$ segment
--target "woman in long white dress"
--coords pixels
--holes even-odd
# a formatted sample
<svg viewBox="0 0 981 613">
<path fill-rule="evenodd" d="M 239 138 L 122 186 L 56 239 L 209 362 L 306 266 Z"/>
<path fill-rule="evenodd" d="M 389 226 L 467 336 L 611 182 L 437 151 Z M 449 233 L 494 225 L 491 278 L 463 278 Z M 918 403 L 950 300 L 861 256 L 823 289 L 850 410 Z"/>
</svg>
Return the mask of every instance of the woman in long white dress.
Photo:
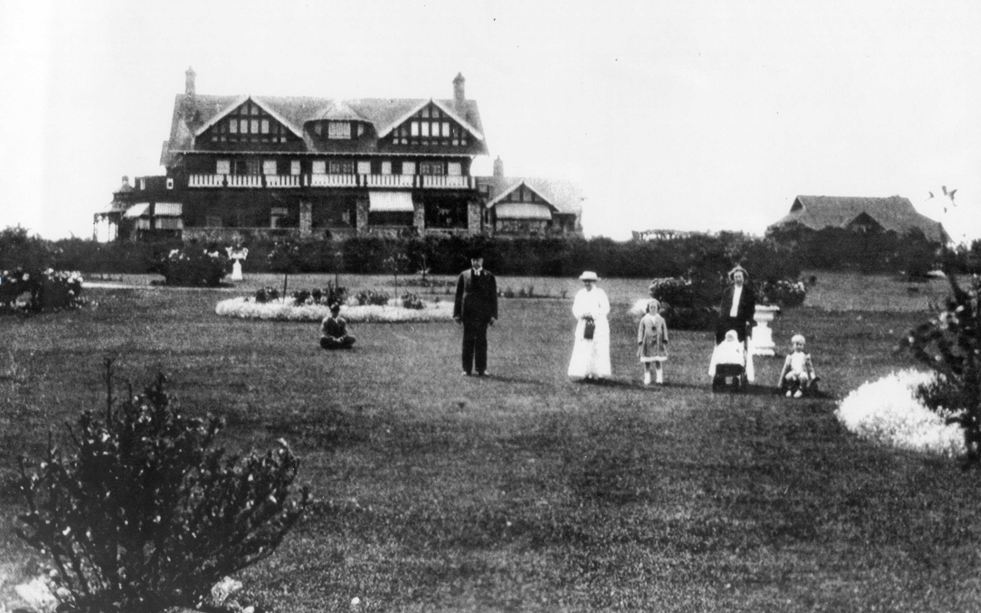
<svg viewBox="0 0 981 613">
<path fill-rule="evenodd" d="M 595 272 L 586 271 L 579 277 L 585 286 L 576 294 L 572 310 L 577 322 L 575 333 L 575 342 L 568 370 L 568 377 L 576 379 L 604 379 L 611 376 L 609 345 L 610 332 L 607 318 L 610 308 L 608 298 L 604 291 L 596 286 L 598 278 Z M 588 326 L 588 321 L 592 321 L 593 326 Z"/>
</svg>

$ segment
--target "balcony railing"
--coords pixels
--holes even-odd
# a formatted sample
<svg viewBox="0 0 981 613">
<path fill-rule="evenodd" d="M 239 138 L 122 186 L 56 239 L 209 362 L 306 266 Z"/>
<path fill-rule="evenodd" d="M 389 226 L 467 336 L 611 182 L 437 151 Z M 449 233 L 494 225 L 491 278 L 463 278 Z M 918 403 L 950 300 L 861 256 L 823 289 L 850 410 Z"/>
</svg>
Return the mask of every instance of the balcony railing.
<svg viewBox="0 0 981 613">
<path fill-rule="evenodd" d="M 225 175 L 220 175 L 216 174 L 212 175 L 208 174 L 193 174 L 188 176 L 188 187 L 223 187 L 224 185 Z"/>
<path fill-rule="evenodd" d="M 306 184 L 312 187 L 358 187 L 358 175 L 348 174 L 314 174 L 312 175 L 306 175 Z"/>
<path fill-rule="evenodd" d="M 421 175 L 422 183 L 421 188 L 452 189 L 473 189 L 472 177 L 466 176 L 443 176 Z"/>
<path fill-rule="evenodd" d="M 410 188 L 414 187 L 414 175 L 377 174 L 362 175 L 365 179 L 365 186 L 370 187 L 383 187 L 406 188 Z"/>
<path fill-rule="evenodd" d="M 403 175 L 389 174 L 323 174 L 301 175 L 246 175 L 224 174 L 190 174 L 188 178 L 188 188 L 265 188 L 339 187 L 395 188 L 408 189 L 475 189 L 475 178 L 468 176 Z"/>
<path fill-rule="evenodd" d="M 266 187 L 273 188 L 295 188 L 301 186 L 301 175 L 265 175 Z"/>
</svg>

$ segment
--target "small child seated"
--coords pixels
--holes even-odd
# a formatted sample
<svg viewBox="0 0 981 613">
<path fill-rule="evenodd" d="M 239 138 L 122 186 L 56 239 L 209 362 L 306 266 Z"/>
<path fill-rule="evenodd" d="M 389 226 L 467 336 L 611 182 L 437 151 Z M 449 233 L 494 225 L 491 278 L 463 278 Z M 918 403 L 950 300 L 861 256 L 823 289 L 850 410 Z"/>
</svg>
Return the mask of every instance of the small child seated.
<svg viewBox="0 0 981 613">
<path fill-rule="evenodd" d="M 739 379 L 745 372 L 746 358 L 744 344 L 739 341 L 736 330 L 730 330 L 726 332 L 724 340 L 715 347 L 711 359 L 709 369 L 709 375 L 713 377 L 713 387 L 720 385 L 726 377 L 735 377 Z"/>
<path fill-rule="evenodd" d="M 792 351 L 786 358 L 780 377 L 779 383 L 781 391 L 785 391 L 787 397 L 800 398 L 812 388 L 817 379 L 810 355 L 803 352 L 806 340 L 804 335 L 797 334 L 792 337 L 791 342 Z"/>
<path fill-rule="evenodd" d="M 356 341 L 354 337 L 347 334 L 346 326 L 346 322 L 343 318 L 339 316 L 340 304 L 335 303 L 330 306 L 330 315 L 324 318 L 321 325 L 321 330 L 322 336 L 320 342 L 321 347 L 326 350 L 341 349 L 350 349 Z"/>
</svg>

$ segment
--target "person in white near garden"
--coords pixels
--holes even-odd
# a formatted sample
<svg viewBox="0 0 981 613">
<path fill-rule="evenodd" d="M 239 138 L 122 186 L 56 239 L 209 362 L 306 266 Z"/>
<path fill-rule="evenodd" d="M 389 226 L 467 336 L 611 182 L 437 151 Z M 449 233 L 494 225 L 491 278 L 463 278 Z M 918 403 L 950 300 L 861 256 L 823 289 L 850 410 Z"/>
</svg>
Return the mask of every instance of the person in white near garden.
<svg viewBox="0 0 981 613">
<path fill-rule="evenodd" d="M 574 346 L 568 370 L 568 376 L 574 379 L 601 380 L 611 376 L 611 368 L 609 348 L 610 333 L 607 317 L 611 308 L 606 293 L 596 286 L 598 278 L 595 272 L 585 270 L 579 278 L 585 286 L 575 296 L 572 311 L 577 320 Z"/>
<path fill-rule="evenodd" d="M 230 279 L 234 281 L 239 281 L 243 280 L 242 262 L 247 259 L 248 253 L 248 249 L 237 244 L 233 247 L 227 247 L 226 250 L 228 256 L 233 262 L 233 267 Z"/>
</svg>

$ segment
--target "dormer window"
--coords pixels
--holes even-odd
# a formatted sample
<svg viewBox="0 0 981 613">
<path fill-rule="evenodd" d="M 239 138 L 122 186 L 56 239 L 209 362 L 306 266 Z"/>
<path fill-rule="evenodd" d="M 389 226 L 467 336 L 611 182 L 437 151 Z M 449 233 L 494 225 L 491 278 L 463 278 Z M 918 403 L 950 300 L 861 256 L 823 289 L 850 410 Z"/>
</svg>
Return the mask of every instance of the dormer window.
<svg viewBox="0 0 981 613">
<path fill-rule="evenodd" d="M 328 139 L 351 139 L 351 122 L 344 122 L 330 121 L 328 124 Z"/>
</svg>

